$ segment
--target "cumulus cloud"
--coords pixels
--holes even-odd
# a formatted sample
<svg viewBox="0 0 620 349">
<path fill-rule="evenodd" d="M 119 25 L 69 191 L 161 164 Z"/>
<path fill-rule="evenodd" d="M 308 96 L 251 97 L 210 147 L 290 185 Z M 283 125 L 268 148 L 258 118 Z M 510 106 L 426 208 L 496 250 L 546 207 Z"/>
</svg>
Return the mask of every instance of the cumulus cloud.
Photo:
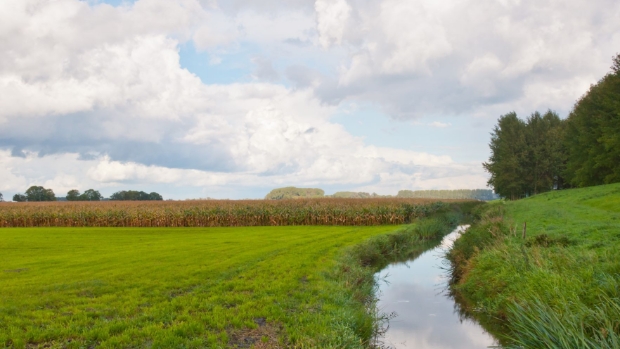
<svg viewBox="0 0 620 349">
<path fill-rule="evenodd" d="M 576 1 L 482 1 L 464 0 L 403 2 L 394 0 L 371 1 L 363 0 L 349 0 L 350 9 L 344 29 L 335 36 L 349 54 L 341 67 L 337 83 L 326 81 L 322 90 L 325 101 L 336 102 L 349 98 L 375 101 L 382 105 L 385 111 L 397 118 L 419 118 L 427 114 L 461 115 L 475 113 L 495 117 L 495 111 L 502 108 L 509 111 L 525 105 L 527 110 L 553 108 L 566 112 L 589 85 L 606 72 L 610 59 L 620 44 L 620 4 L 612 0 L 597 0 L 587 3 Z M 541 96 L 528 93 L 543 81 L 549 88 Z M 565 93 L 559 98 L 558 89 Z M 317 6 L 317 16 L 322 16 Z M 320 21 L 317 29 L 321 32 Z"/>
<path fill-rule="evenodd" d="M 203 10 L 190 0 L 171 5 L 153 0 L 141 0 L 131 7 L 90 6 L 76 1 L 62 0 L 63 11 L 36 0 L 31 0 L 37 15 L 24 14 L 12 27 L 38 28 L 21 32 L 16 40 L 5 40 L 7 52 L 19 52 L 14 55 L 3 55 L 0 73 L 0 123 L 0 142 L 2 161 L 6 163 L 5 186 L 14 191 L 35 182 L 55 187 L 59 192 L 86 185 L 107 187 L 130 183 L 147 183 L 192 186 L 263 186 L 281 183 L 310 184 L 314 183 L 360 185 L 379 182 L 390 173 L 412 174 L 425 166 L 454 166 L 450 157 L 366 145 L 362 140 L 349 134 L 342 126 L 329 121 L 338 108 L 321 102 L 307 83 L 294 90 L 274 83 L 250 82 L 225 85 L 207 85 L 194 75 L 181 67 L 178 46 L 184 38 L 197 38 L 177 23 L 192 23 L 192 15 Z M 140 18 L 141 25 L 128 24 L 124 35 L 97 35 L 119 18 Z M 268 59 L 255 56 L 258 80 L 273 81 L 279 76 Z M 41 36 L 48 38 L 43 46 L 21 44 Z M 171 15 L 161 23 L 154 20 L 161 12 L 170 11 Z M 28 164 L 36 164 L 44 169 L 34 176 Z M 28 6 L 18 6 L 11 2 L 13 12 L 28 11 Z M 90 37 L 82 43 L 76 41 L 83 29 Z M 46 59 L 43 51 L 50 48 L 56 50 Z M 18 59 L 22 55 L 33 61 L 27 64 Z M 198 25 L 195 33 L 209 34 Z M 162 34 L 164 30 L 181 34 Z M 92 23 L 86 30 L 83 23 Z"/>
<path fill-rule="evenodd" d="M 479 164 L 457 164 L 449 154 L 431 154 L 368 144 L 332 121 L 343 101 L 371 103 L 396 119 L 426 118 L 420 127 L 448 128 L 450 115 L 491 118 L 511 110 L 568 109 L 590 84 L 607 71 L 614 47 L 620 47 L 620 5 L 611 0 L 596 0 L 592 3 L 523 0 L 519 1 L 463 0 L 402 2 L 394 0 L 333 0 L 260 1 L 140 0 L 118 6 L 74 0 L 9 0 L 0 2 L 0 163 L 7 170 L 0 173 L 0 190 L 18 191 L 32 183 L 48 183 L 64 190 L 73 186 L 113 187 L 128 183 L 151 183 L 155 185 L 265 187 L 280 185 L 341 185 L 386 193 L 406 188 L 482 187 L 486 181 Z M 180 47 L 190 41 L 196 50 L 209 52 L 205 62 L 225 66 L 230 55 L 248 62 L 249 74 L 230 84 L 208 84 L 181 65 Z"/>
<path fill-rule="evenodd" d="M 327 0 L 317 0 L 315 3 L 315 7 L 317 14 L 317 26 L 320 37 L 319 41 L 324 48 L 328 48 L 332 43 L 339 44 L 342 42 L 342 37 L 344 33 L 351 10 L 351 8 L 346 0 L 335 0 L 331 1 Z"/>
</svg>

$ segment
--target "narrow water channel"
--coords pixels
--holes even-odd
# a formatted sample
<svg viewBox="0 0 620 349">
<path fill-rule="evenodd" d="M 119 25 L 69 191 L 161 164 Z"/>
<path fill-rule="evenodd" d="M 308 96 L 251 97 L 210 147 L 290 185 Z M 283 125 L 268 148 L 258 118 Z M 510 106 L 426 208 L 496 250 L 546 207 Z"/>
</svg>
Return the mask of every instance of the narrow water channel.
<svg viewBox="0 0 620 349">
<path fill-rule="evenodd" d="M 395 313 L 395 317 L 390 320 L 387 330 L 380 340 L 380 345 L 391 348 L 442 349 L 454 348 L 467 349 L 495 347 L 499 343 L 477 323 L 469 319 L 461 319 L 454 301 L 447 293 L 448 272 L 441 268 L 446 263 L 444 253 L 468 226 L 460 226 L 444 238 L 439 246 L 424 253 L 413 260 L 403 263 L 391 264 L 376 275 L 380 280 L 378 294 L 380 311 L 387 314 Z"/>
</svg>

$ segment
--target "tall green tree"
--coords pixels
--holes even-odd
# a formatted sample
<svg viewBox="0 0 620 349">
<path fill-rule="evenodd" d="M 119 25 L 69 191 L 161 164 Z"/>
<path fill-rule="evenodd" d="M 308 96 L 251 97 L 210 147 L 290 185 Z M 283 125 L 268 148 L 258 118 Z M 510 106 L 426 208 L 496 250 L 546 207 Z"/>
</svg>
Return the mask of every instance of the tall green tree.
<svg viewBox="0 0 620 349">
<path fill-rule="evenodd" d="M 491 176 L 487 183 L 501 196 L 513 200 L 524 196 L 528 186 L 526 178 L 526 174 L 523 164 L 527 154 L 525 132 L 526 125 L 522 120 L 517 117 L 516 113 L 512 112 L 500 117 L 491 134 L 491 140 L 490 145 L 491 155 L 488 162 L 483 163 L 483 167 Z"/>
<path fill-rule="evenodd" d="M 578 100 L 568 118 L 565 140 L 568 155 L 565 175 L 572 185 L 580 187 L 620 182 L 620 54 L 613 59 L 611 71 L 596 84 L 591 86 L 588 92 Z"/>
<path fill-rule="evenodd" d="M 562 121 L 556 113 L 549 110 L 543 116 L 538 112 L 533 113 L 527 120 L 525 129 L 526 149 L 526 155 L 522 164 L 527 181 L 526 195 L 533 195 L 551 190 L 559 187 L 562 182 L 561 175 L 563 171 L 562 145 L 561 138 L 554 137 L 561 137 L 561 129 Z"/>
<path fill-rule="evenodd" d="M 25 194 L 27 201 L 31 202 L 42 201 L 55 201 L 56 199 L 55 195 L 52 189 L 47 189 L 41 186 L 32 186 L 26 190 Z"/>
</svg>

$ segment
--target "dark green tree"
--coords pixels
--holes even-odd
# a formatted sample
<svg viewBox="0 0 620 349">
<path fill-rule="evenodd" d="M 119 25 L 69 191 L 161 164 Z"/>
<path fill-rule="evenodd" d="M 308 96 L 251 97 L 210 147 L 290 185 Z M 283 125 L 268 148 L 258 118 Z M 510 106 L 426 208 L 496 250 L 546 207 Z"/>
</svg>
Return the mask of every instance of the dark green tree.
<svg viewBox="0 0 620 349">
<path fill-rule="evenodd" d="M 562 146 L 561 138 L 554 138 L 561 134 L 561 129 L 562 121 L 557 114 L 549 110 L 543 115 L 537 112 L 533 113 L 527 120 L 525 131 L 526 146 L 527 152 L 523 160 L 522 166 L 526 173 L 527 185 L 525 194 L 529 196 L 548 191 L 559 187 L 558 183 L 562 182 L 561 175 L 563 171 Z"/>
<path fill-rule="evenodd" d="M 128 191 L 120 191 L 113 194 L 110 197 L 111 200 L 129 200 L 138 201 L 159 200 L 164 200 L 160 194 L 153 192 L 149 194 L 143 191 L 136 191 L 130 190 Z"/>
<path fill-rule="evenodd" d="M 163 199 L 163 197 L 159 194 L 155 192 L 151 192 L 149 195 L 149 200 L 158 201 L 164 200 Z"/>
<path fill-rule="evenodd" d="M 47 189 L 41 186 L 32 186 L 26 190 L 25 194 L 27 198 L 27 201 L 31 202 L 44 201 L 55 201 L 56 199 L 55 195 L 52 189 Z"/>
<path fill-rule="evenodd" d="M 600 80 L 596 85 L 592 85 L 589 90 L 575 105 L 569 116 L 564 140 L 567 150 L 567 162 L 565 175 L 572 185 L 580 187 L 620 182 L 620 54 L 613 59 L 612 71 Z"/>
<path fill-rule="evenodd" d="M 13 197 L 13 201 L 16 202 L 25 202 L 27 201 L 27 197 L 25 195 L 21 194 L 15 194 Z"/>
<path fill-rule="evenodd" d="M 66 196 L 67 201 L 79 201 L 80 197 L 80 193 L 78 190 L 74 189 L 68 192 Z"/>
<path fill-rule="evenodd" d="M 3 202 L 4 201 L 3 196 L 2 192 L 1 194 L 0 192 L 0 202 Z"/>
<path fill-rule="evenodd" d="M 89 189 L 84 192 L 84 193 L 80 195 L 80 200 L 83 201 L 99 201 L 104 198 L 103 197 L 100 193 L 99 191 L 93 189 Z"/>
<path fill-rule="evenodd" d="M 500 117 L 491 134 L 491 140 L 490 145 L 491 155 L 488 162 L 483 163 L 483 167 L 491 176 L 487 184 L 495 189 L 493 190 L 502 197 L 514 200 L 525 196 L 528 185 L 526 177 L 526 171 L 523 167 L 524 161 L 527 155 L 527 151 L 525 133 L 526 124 L 517 117 L 516 113 L 512 112 Z"/>
</svg>

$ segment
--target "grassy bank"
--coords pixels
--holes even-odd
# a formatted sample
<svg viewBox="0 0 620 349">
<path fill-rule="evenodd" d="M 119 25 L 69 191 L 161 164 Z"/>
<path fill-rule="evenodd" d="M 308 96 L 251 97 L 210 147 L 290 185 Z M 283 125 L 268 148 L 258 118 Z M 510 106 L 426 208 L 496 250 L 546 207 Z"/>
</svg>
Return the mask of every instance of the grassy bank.
<svg viewBox="0 0 620 349">
<path fill-rule="evenodd" d="M 408 226 L 356 227 L 307 227 L 181 228 L 28 228 L 0 229 L 0 347 L 19 348 L 145 347 L 158 348 L 248 347 L 265 348 L 293 347 L 302 348 L 362 348 L 367 346 L 376 328 L 376 319 L 373 315 L 373 273 L 388 261 L 411 255 L 424 248 L 424 243 L 440 237 L 459 216 L 444 211 L 440 216 Z"/>
<path fill-rule="evenodd" d="M 620 200 L 620 184 L 552 192 L 513 202 L 498 202 L 485 205 L 478 214 L 478 222 L 456 242 L 448 257 L 453 263 L 453 288 L 464 298 L 466 306 L 472 311 L 487 314 L 506 329 L 508 346 L 531 348 L 620 348 L 620 342 Z M 526 238 L 523 238 L 523 224 L 526 223 Z"/>
</svg>

